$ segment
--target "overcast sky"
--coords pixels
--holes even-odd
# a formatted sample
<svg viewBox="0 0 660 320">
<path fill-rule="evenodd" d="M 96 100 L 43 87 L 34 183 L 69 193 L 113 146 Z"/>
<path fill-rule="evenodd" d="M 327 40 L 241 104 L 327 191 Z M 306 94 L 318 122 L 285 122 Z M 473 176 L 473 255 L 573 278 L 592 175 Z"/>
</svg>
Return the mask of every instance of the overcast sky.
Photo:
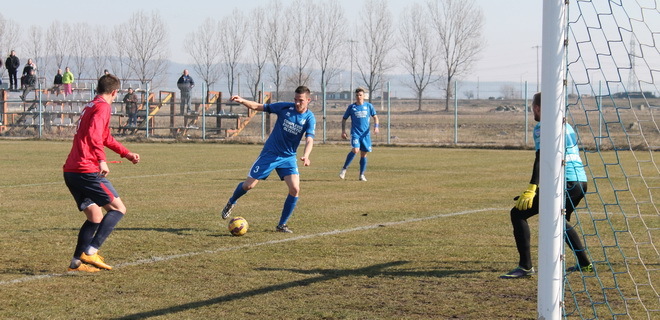
<svg viewBox="0 0 660 320">
<path fill-rule="evenodd" d="M 11 5 L 3 5 L 1 12 L 5 19 L 10 19 L 19 23 L 25 32 L 32 25 L 42 26 L 45 30 L 55 20 L 72 24 L 85 22 L 91 25 L 105 25 L 112 26 L 125 22 L 135 11 L 142 10 L 149 12 L 155 9 L 168 24 L 171 50 L 171 60 L 180 63 L 188 63 L 192 60 L 181 46 L 186 36 L 197 28 L 206 17 L 213 17 L 219 19 L 228 14 L 235 8 L 248 12 L 258 6 L 264 6 L 269 0 L 250 0 L 230 1 L 226 0 L 184 1 L 177 0 L 141 1 L 116 0 L 112 1 L 83 1 L 77 0 L 57 1 L 32 0 L 29 6 L 20 2 L 15 2 Z M 518 0 L 476 0 L 477 5 L 482 8 L 485 18 L 484 38 L 487 42 L 479 61 L 465 80 L 496 81 L 536 81 L 536 49 L 532 48 L 541 44 L 541 19 L 542 1 Z M 349 19 L 358 19 L 363 7 L 363 0 L 339 0 Z M 389 0 L 389 8 L 396 20 L 403 7 L 413 2 L 424 3 L 426 0 Z M 293 2 L 289 0 L 282 0 L 287 4 Z M 19 57 L 25 57 L 18 52 Z"/>
</svg>

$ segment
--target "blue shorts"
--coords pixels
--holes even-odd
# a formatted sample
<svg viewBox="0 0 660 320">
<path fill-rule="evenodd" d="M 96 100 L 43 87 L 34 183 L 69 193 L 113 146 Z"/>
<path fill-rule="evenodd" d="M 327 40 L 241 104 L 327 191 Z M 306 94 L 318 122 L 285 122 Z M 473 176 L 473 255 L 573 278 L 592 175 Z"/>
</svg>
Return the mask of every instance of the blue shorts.
<svg viewBox="0 0 660 320">
<path fill-rule="evenodd" d="M 371 152 L 372 150 L 372 145 L 371 141 L 370 134 L 366 134 L 361 137 L 357 136 L 358 137 L 351 136 L 351 144 L 352 148 L 359 148 L 361 152 L 362 151 L 367 152 Z"/>
<path fill-rule="evenodd" d="M 274 168 L 282 181 L 287 175 L 298 175 L 299 173 L 295 155 L 284 157 L 276 155 L 270 152 L 263 152 L 257 159 L 252 166 L 248 174 L 248 177 L 259 180 L 266 180 Z"/>
<path fill-rule="evenodd" d="M 65 182 L 76 202 L 78 210 L 82 211 L 91 205 L 96 204 L 101 207 L 111 203 L 114 199 L 119 197 L 117 192 L 109 181 L 105 177 L 101 177 L 98 173 L 78 173 L 64 172 L 64 178 Z"/>
</svg>

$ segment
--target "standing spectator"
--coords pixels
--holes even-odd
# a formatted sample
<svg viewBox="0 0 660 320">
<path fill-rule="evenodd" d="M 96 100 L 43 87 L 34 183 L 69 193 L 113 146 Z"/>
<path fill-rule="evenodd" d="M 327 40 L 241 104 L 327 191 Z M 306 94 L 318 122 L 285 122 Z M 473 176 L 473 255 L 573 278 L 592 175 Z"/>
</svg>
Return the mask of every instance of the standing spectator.
<svg viewBox="0 0 660 320">
<path fill-rule="evenodd" d="M 72 94 L 73 93 L 72 88 L 72 84 L 74 81 L 74 76 L 69 67 L 65 67 L 65 72 L 62 77 L 62 80 L 64 92 L 65 97 Z"/>
<path fill-rule="evenodd" d="M 104 69 L 104 75 L 106 75 L 110 74 L 110 73 L 108 69 Z"/>
<path fill-rule="evenodd" d="M 52 91 L 53 91 L 58 97 L 61 92 L 63 81 L 62 83 L 63 79 L 62 70 L 58 68 L 56 76 L 54 78 Z"/>
<path fill-rule="evenodd" d="M 184 111 L 189 114 L 192 112 L 191 107 L 191 91 L 195 84 L 187 69 L 185 69 L 181 77 L 177 80 L 177 85 L 180 90 L 181 94 L 180 105 L 180 109 L 182 116 L 184 113 Z"/>
<path fill-rule="evenodd" d="M 26 99 L 27 95 L 30 91 L 35 89 L 36 81 L 35 70 L 31 69 L 28 74 L 22 77 L 24 79 L 23 88 L 23 92 L 21 96 L 20 97 L 23 101 Z"/>
<path fill-rule="evenodd" d="M 8 71 L 10 83 L 9 90 L 18 90 L 18 86 L 17 71 L 20 65 L 20 60 L 15 54 L 13 49 L 5 62 L 5 66 Z"/>
<path fill-rule="evenodd" d="M 125 104 L 125 109 L 128 116 L 128 127 L 137 127 L 137 111 L 138 107 L 137 103 L 138 101 L 137 97 L 132 88 L 129 88 L 127 94 L 124 96 L 123 101 Z"/>
<path fill-rule="evenodd" d="M 363 88 L 356 88 L 355 95 L 356 100 L 353 104 L 349 105 L 342 118 L 342 139 L 348 139 L 346 131 L 346 122 L 349 117 L 351 118 L 351 143 L 352 149 L 348 154 L 339 175 L 341 179 L 345 179 L 346 170 L 356 155 L 360 150 L 360 160 L 359 181 L 368 181 L 364 175 L 367 165 L 367 154 L 372 151 L 372 147 L 370 133 L 370 117 L 374 117 L 374 134 L 379 133 L 379 121 L 374 108 L 372 104 L 364 101 L 364 96 L 365 92 Z"/>
<path fill-rule="evenodd" d="M 310 91 L 306 86 L 300 86 L 295 91 L 294 102 L 281 102 L 270 104 L 263 104 L 253 101 L 246 100 L 236 95 L 230 99 L 253 110 L 277 114 L 277 121 L 270 136 L 264 145 L 261 153 L 250 169 L 246 180 L 238 184 L 228 202 L 221 212 L 222 219 L 227 219 L 230 215 L 239 198 L 257 185 L 259 181 L 267 178 L 274 169 L 282 180 L 286 182 L 289 191 L 284 203 L 280 219 L 275 231 L 278 232 L 293 233 L 288 227 L 287 222 L 296 207 L 300 190 L 300 181 L 296 155 L 297 150 L 303 136 L 306 135 L 304 153 L 300 159 L 306 167 L 312 163 L 309 157 L 312 150 L 316 123 L 314 114 L 308 109 L 308 105 L 311 100 Z"/>
<path fill-rule="evenodd" d="M 139 154 L 133 153 L 113 138 L 110 132 L 111 104 L 115 99 L 120 87 L 120 80 L 112 75 L 102 76 L 98 81 L 97 94 L 93 100 L 86 105 L 80 117 L 77 130 L 74 136 L 71 150 L 63 167 L 63 172 L 65 183 L 75 200 L 77 209 L 85 214 L 86 220 L 80 229 L 74 253 L 67 271 L 97 272 L 101 269 L 111 270 L 112 266 L 108 265 L 100 255 L 98 250 L 115 228 L 126 212 L 126 208 L 114 187 L 106 177 L 111 172 L 106 161 L 105 146 L 136 165 L 140 160 Z M 103 208 L 107 213 L 103 215 Z"/>
<path fill-rule="evenodd" d="M 509 272 L 499 277 L 505 279 L 527 277 L 533 275 L 535 271 L 532 265 L 530 249 L 530 231 L 527 219 L 539 213 L 539 198 L 537 190 L 540 176 L 540 143 L 541 93 L 536 93 L 533 97 L 532 107 L 535 121 L 540 122 L 535 126 L 533 135 L 535 143 L 536 154 L 529 186 L 517 199 L 516 205 L 509 211 L 516 245 L 519 255 L 518 266 Z M 589 272 L 593 271 L 593 267 L 581 242 L 579 234 L 569 223 L 571 215 L 575 208 L 583 198 L 587 188 L 587 180 L 586 175 L 577 144 L 577 137 L 573 128 L 567 123 L 565 129 L 565 163 L 564 167 L 565 173 L 565 227 L 564 240 L 574 252 L 578 260 L 578 264 L 565 270 L 570 273 L 574 271 Z"/>
</svg>

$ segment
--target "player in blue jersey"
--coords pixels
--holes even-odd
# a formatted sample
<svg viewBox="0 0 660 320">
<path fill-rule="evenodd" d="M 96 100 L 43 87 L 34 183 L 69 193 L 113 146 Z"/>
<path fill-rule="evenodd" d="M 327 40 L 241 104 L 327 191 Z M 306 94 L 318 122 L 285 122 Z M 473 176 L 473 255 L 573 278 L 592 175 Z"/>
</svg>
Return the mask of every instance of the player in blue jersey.
<svg viewBox="0 0 660 320">
<path fill-rule="evenodd" d="M 527 277 L 535 273 L 531 260 L 530 247 L 530 232 L 527 219 L 539 213 L 539 198 L 538 193 L 540 158 L 540 127 L 541 105 L 541 93 L 536 93 L 533 98 L 532 106 L 535 120 L 539 122 L 534 129 L 534 136 L 536 155 L 529 187 L 516 199 L 516 205 L 511 209 L 510 214 L 514 237 L 519 255 L 518 267 L 499 277 L 505 279 Z M 565 179 L 566 183 L 565 196 L 565 231 L 564 238 L 566 243 L 574 252 L 578 261 L 576 266 L 568 268 L 568 272 L 580 270 L 585 271 L 592 271 L 593 267 L 577 232 L 569 223 L 572 213 L 583 197 L 587 189 L 587 180 L 577 144 L 577 135 L 570 125 L 566 123 L 565 136 Z"/>
<path fill-rule="evenodd" d="M 223 219 L 229 218 L 238 199 L 258 184 L 259 180 L 265 180 L 274 169 L 281 179 L 287 184 L 289 192 L 284 204 L 280 219 L 275 231 L 289 233 L 293 232 L 286 225 L 296 206 L 300 190 L 300 184 L 298 167 L 296 159 L 296 153 L 302 137 L 306 136 L 303 156 L 299 159 L 307 166 L 311 164 L 309 156 L 312 150 L 316 123 L 314 114 L 308 108 L 311 98 L 310 90 L 304 86 L 300 86 L 295 91 L 294 102 L 281 102 L 270 104 L 262 104 L 257 102 L 245 100 L 239 96 L 233 96 L 231 100 L 239 103 L 250 109 L 277 114 L 278 118 L 272 132 L 266 142 L 261 153 L 252 166 L 245 181 L 238 184 L 233 194 L 221 213 Z"/>
<path fill-rule="evenodd" d="M 374 108 L 372 104 L 368 102 L 364 102 L 364 98 L 365 92 L 363 88 L 357 88 L 355 91 L 355 102 L 347 107 L 342 119 L 342 139 L 347 139 L 346 126 L 346 122 L 349 117 L 351 118 L 351 144 L 352 148 L 346 157 L 345 163 L 340 172 L 339 177 L 343 180 L 349 166 L 358 152 L 360 152 L 360 166 L 359 181 L 368 181 L 364 175 L 367 165 L 367 154 L 372 151 L 370 131 L 370 117 L 374 117 L 374 134 L 379 133 L 379 121 Z"/>
</svg>

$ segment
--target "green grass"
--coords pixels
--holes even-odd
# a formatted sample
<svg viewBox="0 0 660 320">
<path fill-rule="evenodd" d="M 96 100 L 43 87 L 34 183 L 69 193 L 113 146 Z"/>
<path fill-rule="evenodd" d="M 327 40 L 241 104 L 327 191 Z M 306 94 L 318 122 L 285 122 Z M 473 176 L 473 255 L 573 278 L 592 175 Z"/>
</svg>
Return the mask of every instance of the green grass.
<svg viewBox="0 0 660 320">
<path fill-rule="evenodd" d="M 415 319 L 536 319 L 536 279 L 501 280 L 496 277 L 516 266 L 517 258 L 508 213 L 513 197 L 526 187 L 533 160 L 533 151 L 377 147 L 369 158 L 368 183 L 357 181 L 358 160 L 353 163 L 344 182 L 336 177 L 349 149 L 348 145 L 317 145 L 312 153 L 312 166 L 301 168 L 301 199 L 289 224 L 295 234 L 280 234 L 273 231 L 288 189 L 274 173 L 240 200 L 233 215 L 247 218 L 251 228 L 244 237 L 231 237 L 219 213 L 238 182 L 242 181 L 262 146 L 256 145 L 185 143 L 174 144 L 126 143 L 127 147 L 143 156 L 138 166 L 126 162 L 111 165 L 110 178 L 129 211 L 100 251 L 116 269 L 95 274 L 65 274 L 83 218 L 63 182 L 61 170 L 71 142 L 0 141 L 0 292 L 0 319 L 59 319 L 90 318 L 113 319 Z M 538 218 L 530 219 L 534 246 Z M 109 160 L 120 160 L 109 150 Z"/>
</svg>

